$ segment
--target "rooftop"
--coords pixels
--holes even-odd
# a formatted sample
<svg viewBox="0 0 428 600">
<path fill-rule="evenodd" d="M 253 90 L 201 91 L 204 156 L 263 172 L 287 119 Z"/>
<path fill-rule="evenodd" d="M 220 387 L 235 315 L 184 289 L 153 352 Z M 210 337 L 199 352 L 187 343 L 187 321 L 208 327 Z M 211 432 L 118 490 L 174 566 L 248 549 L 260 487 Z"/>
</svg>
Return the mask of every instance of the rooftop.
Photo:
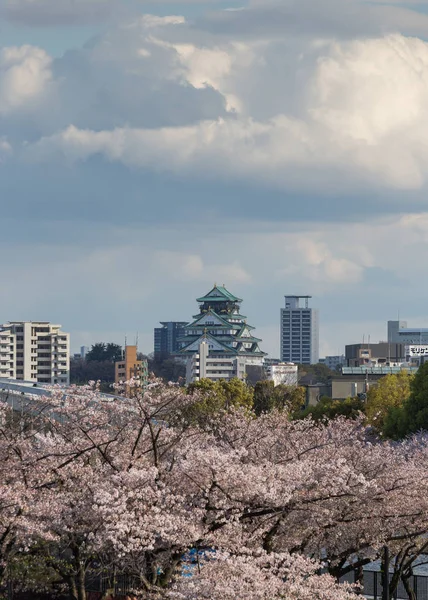
<svg viewBox="0 0 428 600">
<path fill-rule="evenodd" d="M 214 302 L 226 302 L 224 301 L 233 302 L 242 302 L 243 300 L 235 296 L 226 289 L 224 285 L 222 286 L 218 286 L 215 284 L 208 294 L 203 297 L 197 299 L 197 302 L 205 302 L 209 301 Z"/>
<path fill-rule="evenodd" d="M 397 374 L 403 371 L 406 371 L 410 373 L 415 373 L 418 369 L 418 367 L 398 366 L 367 367 L 342 367 L 342 375 L 354 375 L 377 374 Z"/>
</svg>

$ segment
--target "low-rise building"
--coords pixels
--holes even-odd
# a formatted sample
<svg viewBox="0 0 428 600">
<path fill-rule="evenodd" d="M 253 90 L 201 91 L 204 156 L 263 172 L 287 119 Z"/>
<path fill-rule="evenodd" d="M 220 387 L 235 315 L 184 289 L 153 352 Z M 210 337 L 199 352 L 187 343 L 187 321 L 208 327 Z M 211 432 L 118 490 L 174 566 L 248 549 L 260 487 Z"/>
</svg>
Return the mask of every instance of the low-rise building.
<svg viewBox="0 0 428 600">
<path fill-rule="evenodd" d="M 278 363 L 270 366 L 266 366 L 265 369 L 267 373 L 268 378 L 274 382 L 275 387 L 279 385 L 298 386 L 298 366 L 292 363 Z"/>
<path fill-rule="evenodd" d="M 115 362 L 115 383 L 117 384 L 135 379 L 139 379 L 142 385 L 146 384 L 148 379 L 148 365 L 147 360 L 139 360 L 137 354 L 137 346 L 125 346 L 123 359 Z"/>
<path fill-rule="evenodd" d="M 398 366 L 406 361 L 405 350 L 405 344 L 382 342 L 374 344 L 359 344 L 347 345 L 345 348 L 346 366 L 351 367 L 374 366 Z"/>
<path fill-rule="evenodd" d="M 375 366 L 353 367 L 342 367 L 341 374 L 331 378 L 327 384 L 319 383 L 305 385 L 307 392 L 307 405 L 314 405 L 324 396 L 332 398 L 334 400 L 343 400 L 347 398 L 360 396 L 364 397 L 370 388 L 377 385 L 379 380 L 388 375 L 393 374 L 397 374 L 404 371 L 409 374 L 415 373 L 419 367 L 403 364 L 399 366 Z"/>
</svg>

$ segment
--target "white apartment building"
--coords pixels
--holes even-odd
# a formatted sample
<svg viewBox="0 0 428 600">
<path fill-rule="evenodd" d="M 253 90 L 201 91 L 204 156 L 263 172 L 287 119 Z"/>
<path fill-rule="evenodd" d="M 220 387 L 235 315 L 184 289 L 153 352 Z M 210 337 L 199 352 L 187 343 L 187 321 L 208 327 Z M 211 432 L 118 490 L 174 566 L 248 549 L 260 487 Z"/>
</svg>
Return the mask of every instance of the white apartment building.
<svg viewBox="0 0 428 600">
<path fill-rule="evenodd" d="M 188 384 L 199 380 L 205 378 L 215 381 L 222 380 L 229 380 L 234 378 L 238 378 L 244 381 L 246 374 L 246 363 L 244 358 L 238 356 L 229 358 L 214 353 L 210 356 L 209 343 L 206 341 L 201 341 L 198 352 L 191 355 L 187 358 L 186 367 L 186 383 Z"/>
<path fill-rule="evenodd" d="M 281 316 L 280 329 L 281 333 L 280 342 L 280 357 L 282 362 L 290 362 L 298 364 L 316 364 L 319 360 L 319 319 L 317 310 L 309 307 L 309 300 L 312 296 L 285 296 L 285 308 L 281 309 Z M 304 306 L 299 305 L 301 299 L 305 300 Z"/>
<path fill-rule="evenodd" d="M 30 322 L 10 322 L 0 326 L 0 378 L 6 378 L 52 384 L 69 385 L 70 358 L 70 343 L 69 334 L 61 331 L 61 325 L 54 325 L 48 322 Z"/>
</svg>

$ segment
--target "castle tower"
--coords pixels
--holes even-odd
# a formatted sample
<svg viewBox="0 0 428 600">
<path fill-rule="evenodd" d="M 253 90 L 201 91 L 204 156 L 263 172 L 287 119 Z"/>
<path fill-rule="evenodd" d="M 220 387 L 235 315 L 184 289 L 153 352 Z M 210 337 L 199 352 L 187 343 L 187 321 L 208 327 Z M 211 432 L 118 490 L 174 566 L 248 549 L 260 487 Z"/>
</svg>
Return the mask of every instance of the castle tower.
<svg viewBox="0 0 428 600">
<path fill-rule="evenodd" d="M 240 305 L 243 301 L 231 293 L 223 286 L 215 285 L 209 293 L 196 300 L 199 304 L 199 313 L 193 317 L 194 321 L 183 328 L 183 335 L 178 341 L 180 348 L 178 355 L 188 361 L 188 382 L 199 378 L 199 374 L 203 373 L 205 377 L 215 380 L 222 379 L 230 379 L 234 377 L 244 379 L 246 375 L 245 370 L 247 365 L 262 366 L 265 353 L 260 350 L 259 343 L 263 341 L 253 335 L 254 327 L 247 324 L 246 317 L 240 314 Z"/>
</svg>

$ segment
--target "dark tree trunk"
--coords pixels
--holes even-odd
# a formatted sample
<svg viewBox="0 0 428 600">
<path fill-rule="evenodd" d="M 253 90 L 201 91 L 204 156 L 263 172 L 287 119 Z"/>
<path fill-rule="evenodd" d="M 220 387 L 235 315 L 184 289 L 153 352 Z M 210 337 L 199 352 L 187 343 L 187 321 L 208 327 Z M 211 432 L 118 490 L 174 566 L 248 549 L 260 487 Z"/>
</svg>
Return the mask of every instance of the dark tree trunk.
<svg viewBox="0 0 428 600">
<path fill-rule="evenodd" d="M 408 596 L 409 600 L 417 600 L 417 596 L 415 591 L 412 587 L 410 583 L 410 579 L 412 575 L 406 576 L 402 575 L 402 581 L 405 589 Z"/>
<path fill-rule="evenodd" d="M 77 582 L 78 600 L 86 600 L 85 578 L 85 571 L 82 565 L 80 565 L 79 571 L 77 575 Z"/>
<path fill-rule="evenodd" d="M 71 576 L 68 579 L 67 583 L 69 591 L 69 594 L 70 600 L 79 600 L 78 595 L 78 593 L 75 578 Z"/>
<path fill-rule="evenodd" d="M 358 585 L 359 586 L 357 592 L 358 595 L 363 595 L 364 591 L 363 589 L 364 583 L 364 571 L 363 566 L 358 566 L 354 571 L 354 583 Z"/>
</svg>

